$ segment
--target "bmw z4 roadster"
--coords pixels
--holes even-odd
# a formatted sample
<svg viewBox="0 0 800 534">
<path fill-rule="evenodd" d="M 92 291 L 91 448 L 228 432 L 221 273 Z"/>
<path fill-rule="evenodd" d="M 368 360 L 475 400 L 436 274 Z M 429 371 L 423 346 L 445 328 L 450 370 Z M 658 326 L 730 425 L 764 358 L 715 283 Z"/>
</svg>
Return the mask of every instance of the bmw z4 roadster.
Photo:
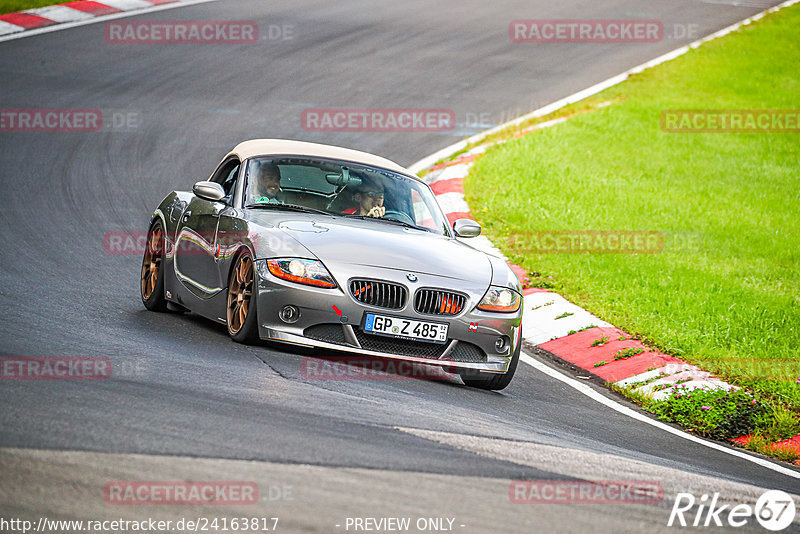
<svg viewBox="0 0 800 534">
<path fill-rule="evenodd" d="M 208 180 L 195 183 L 191 192 L 173 191 L 158 205 L 151 218 L 141 272 L 141 299 L 148 310 L 190 311 L 226 325 L 232 339 L 246 344 L 263 340 L 433 365 L 460 376 L 467 386 L 496 390 L 506 388 L 515 373 L 521 348 L 522 295 L 519 280 L 502 259 L 488 255 L 461 241 L 479 235 L 482 228 L 470 219 L 459 219 L 450 225 L 429 187 L 415 175 L 390 160 L 355 150 L 304 142 L 268 139 L 242 142 L 226 155 Z"/>
</svg>

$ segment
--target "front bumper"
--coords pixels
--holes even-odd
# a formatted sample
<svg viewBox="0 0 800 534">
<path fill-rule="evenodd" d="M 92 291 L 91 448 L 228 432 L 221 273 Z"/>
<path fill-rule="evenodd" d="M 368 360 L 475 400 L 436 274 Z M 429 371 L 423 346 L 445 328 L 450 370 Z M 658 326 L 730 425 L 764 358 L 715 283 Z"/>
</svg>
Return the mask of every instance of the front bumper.
<svg viewBox="0 0 800 534">
<path fill-rule="evenodd" d="M 395 359 L 423 364 L 441 366 L 452 370 L 461 369 L 474 369 L 488 372 L 505 373 L 509 365 L 509 358 L 499 357 L 493 357 L 485 362 L 459 362 L 447 359 L 447 355 L 439 358 L 431 358 L 396 354 L 365 349 L 351 345 L 328 342 L 267 328 L 266 335 L 261 337 L 265 339 L 292 344 L 347 352 L 361 355 Z M 455 349 L 458 344 L 458 340 L 450 340 L 447 345 L 447 349 Z"/>
<path fill-rule="evenodd" d="M 369 306 L 355 300 L 347 290 L 351 277 L 364 278 L 356 271 L 335 289 L 323 289 L 284 281 L 269 274 L 258 277 L 257 305 L 259 325 L 259 334 L 262 339 L 303 346 L 347 352 L 355 354 L 400 360 L 441 367 L 452 372 L 469 369 L 493 373 L 506 373 L 511 357 L 520 342 L 522 309 L 512 314 L 482 312 L 474 308 L 484 294 L 452 287 L 454 281 L 420 273 L 418 283 L 410 284 L 405 278 L 405 271 L 379 268 L 377 273 L 370 272 L 370 278 L 402 284 L 409 290 L 409 297 L 405 307 L 399 310 L 390 310 Z M 448 324 L 448 338 L 444 345 L 403 340 L 370 334 L 363 331 L 364 316 L 367 312 Z M 467 294 L 469 298 L 461 313 L 452 317 L 423 315 L 412 309 L 414 290 L 419 287 L 432 287 L 454 290 Z M 287 323 L 280 318 L 280 310 L 289 304 L 301 312 L 295 322 Z M 500 337 L 509 340 L 503 350 L 499 353 L 494 346 Z"/>
</svg>

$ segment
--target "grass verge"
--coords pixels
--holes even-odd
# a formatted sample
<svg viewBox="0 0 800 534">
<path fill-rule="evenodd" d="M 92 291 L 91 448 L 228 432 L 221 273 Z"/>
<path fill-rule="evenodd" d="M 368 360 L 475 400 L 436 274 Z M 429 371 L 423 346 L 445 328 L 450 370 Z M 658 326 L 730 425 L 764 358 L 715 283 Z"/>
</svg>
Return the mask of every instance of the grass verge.
<svg viewBox="0 0 800 534">
<path fill-rule="evenodd" d="M 660 128 L 661 112 L 675 109 L 800 110 L 800 6 L 793 6 L 768 16 L 725 37 L 707 43 L 674 60 L 641 73 L 593 97 L 516 128 L 567 116 L 569 121 L 494 146 L 476 161 L 465 184 L 466 201 L 492 241 L 532 275 L 533 285 L 550 288 L 664 352 L 695 364 L 751 391 L 765 406 L 765 415 L 750 420 L 759 435 L 782 439 L 795 430 L 800 406 L 800 178 L 800 133 L 667 133 Z M 663 251 L 653 254 L 532 254 L 513 244 L 511 237 L 529 232 L 588 231 L 657 231 L 664 236 Z"/>
<path fill-rule="evenodd" d="M 28 9 L 43 7 L 63 3 L 52 0 L 0 0 L 0 14 L 16 12 Z"/>
</svg>

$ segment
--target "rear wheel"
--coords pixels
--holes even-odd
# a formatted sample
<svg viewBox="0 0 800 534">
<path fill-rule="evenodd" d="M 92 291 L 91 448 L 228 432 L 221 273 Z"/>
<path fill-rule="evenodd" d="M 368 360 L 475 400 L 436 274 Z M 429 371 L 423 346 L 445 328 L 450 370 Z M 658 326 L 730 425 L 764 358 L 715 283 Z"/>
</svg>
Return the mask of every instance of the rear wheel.
<svg viewBox="0 0 800 534">
<path fill-rule="evenodd" d="M 146 246 L 142 263 L 140 285 L 141 298 L 144 305 L 149 311 L 167 311 L 167 302 L 164 295 L 164 267 L 163 263 L 165 243 L 165 234 L 161 221 L 157 220 L 151 226 L 148 232 Z"/>
<path fill-rule="evenodd" d="M 234 341 L 251 345 L 259 339 L 258 335 L 257 312 L 254 295 L 256 287 L 254 265 L 250 252 L 244 252 L 236 258 L 229 280 L 227 303 L 227 324 L 229 335 Z"/>
<path fill-rule="evenodd" d="M 518 363 L 521 350 L 522 342 L 521 337 L 512 357 L 507 371 L 503 374 L 492 373 L 470 370 L 461 371 L 460 375 L 465 385 L 471 387 L 488 390 L 501 390 L 508 386 L 514 376 Z"/>
</svg>

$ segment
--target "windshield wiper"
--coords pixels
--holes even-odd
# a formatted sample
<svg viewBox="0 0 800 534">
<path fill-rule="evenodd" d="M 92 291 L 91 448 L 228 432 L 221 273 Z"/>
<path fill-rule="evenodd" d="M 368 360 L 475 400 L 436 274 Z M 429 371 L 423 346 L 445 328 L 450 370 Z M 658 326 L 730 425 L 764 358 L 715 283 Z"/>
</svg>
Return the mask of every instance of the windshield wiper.
<svg viewBox="0 0 800 534">
<path fill-rule="evenodd" d="M 300 205 L 294 204 L 268 203 L 255 203 L 244 206 L 247 208 L 255 208 L 262 209 L 260 208 L 273 209 L 281 209 L 311 213 L 327 215 L 332 215 L 331 213 L 321 210 Z"/>
<path fill-rule="evenodd" d="M 414 229 L 429 232 L 434 232 L 431 229 L 414 225 L 401 220 L 388 218 L 374 217 L 369 216 L 365 215 L 354 214 L 350 214 L 345 217 L 351 218 L 355 218 L 363 220 L 376 220 L 403 226 Z"/>
</svg>

